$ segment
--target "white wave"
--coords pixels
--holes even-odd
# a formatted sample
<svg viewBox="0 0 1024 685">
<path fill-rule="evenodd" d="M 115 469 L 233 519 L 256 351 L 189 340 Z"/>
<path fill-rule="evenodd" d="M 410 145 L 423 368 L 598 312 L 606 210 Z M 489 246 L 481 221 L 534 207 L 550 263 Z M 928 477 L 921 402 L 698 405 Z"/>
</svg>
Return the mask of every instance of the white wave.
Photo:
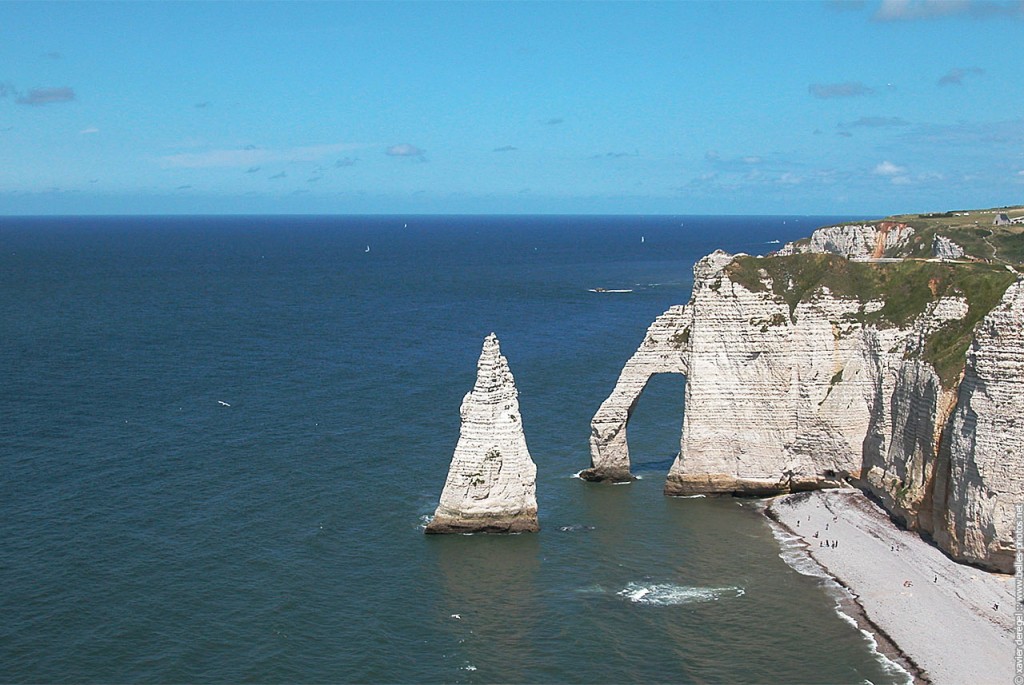
<svg viewBox="0 0 1024 685">
<path fill-rule="evenodd" d="M 424 530 L 429 523 L 433 520 L 433 515 L 426 514 L 419 516 L 419 522 L 417 526 L 418 529 Z"/>
<path fill-rule="evenodd" d="M 801 537 L 790 532 L 777 523 L 769 519 L 770 528 L 780 547 L 779 557 L 789 566 L 802 575 L 832 581 L 831 576 L 808 554 L 806 545 Z"/>
<path fill-rule="evenodd" d="M 606 594 L 605 588 L 599 584 L 590 585 L 578 588 L 574 591 L 580 594 Z"/>
<path fill-rule="evenodd" d="M 770 528 L 780 547 L 780 558 L 792 568 L 802 575 L 820 579 L 825 590 L 834 600 L 834 609 L 839 616 L 862 634 L 869 644 L 872 654 L 886 672 L 890 674 L 904 676 L 908 685 L 913 683 L 913 676 L 899 664 L 880 652 L 875 636 L 858 625 L 855 619 L 843 610 L 843 601 L 853 601 L 853 596 L 842 586 L 817 562 L 810 555 L 802 537 L 792 533 L 773 520 L 769 519 Z"/>
<path fill-rule="evenodd" d="M 476 667 L 471 664 L 468 663 L 461 667 L 460 668 L 461 670 L 470 671 L 476 671 L 478 667 Z"/>
<path fill-rule="evenodd" d="M 701 498 L 705 498 L 707 496 L 704 494 L 695 494 L 693 495 L 681 495 L 677 496 L 677 498 L 684 499 Z"/>
<path fill-rule="evenodd" d="M 708 602 L 741 597 L 745 594 L 745 589 L 736 586 L 722 587 L 705 587 L 689 586 L 666 583 L 642 583 L 630 582 L 617 595 L 639 604 L 666 606 Z"/>
<path fill-rule="evenodd" d="M 900 665 L 881 652 L 876 638 L 873 633 L 860 627 L 855 619 L 842 609 L 841 601 L 836 600 L 834 608 L 839 617 L 861 633 L 870 646 L 871 653 L 886 673 L 892 675 L 900 675 L 906 678 L 905 685 L 912 685 L 914 681 L 912 674 Z M 851 595 L 844 589 L 840 588 L 842 592 L 852 599 Z"/>
</svg>

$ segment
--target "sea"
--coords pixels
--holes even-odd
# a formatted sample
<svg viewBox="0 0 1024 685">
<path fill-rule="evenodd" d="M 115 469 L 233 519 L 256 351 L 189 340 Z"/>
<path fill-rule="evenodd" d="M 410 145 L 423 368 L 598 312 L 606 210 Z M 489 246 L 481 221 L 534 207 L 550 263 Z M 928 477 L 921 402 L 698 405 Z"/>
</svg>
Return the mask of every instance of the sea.
<svg viewBox="0 0 1024 685">
<path fill-rule="evenodd" d="M 694 261 L 716 249 L 761 255 L 842 217 L 774 216 L 433 216 L 0 217 L 0 683 L 904 683 L 908 679 L 839 608 L 839 595 L 759 513 L 753 499 L 664 497 L 661 486 L 679 445 L 685 378 L 656 375 L 641 398 L 629 427 L 635 482 L 623 485 L 585 483 L 573 475 L 589 465 L 589 422 L 657 314 L 689 299 Z M 422 532 L 438 501 L 459 432 L 459 404 L 473 384 L 483 338 L 495 331 L 516 380 L 527 443 L 538 468 L 539 533 L 513 536 L 427 536 Z"/>
</svg>

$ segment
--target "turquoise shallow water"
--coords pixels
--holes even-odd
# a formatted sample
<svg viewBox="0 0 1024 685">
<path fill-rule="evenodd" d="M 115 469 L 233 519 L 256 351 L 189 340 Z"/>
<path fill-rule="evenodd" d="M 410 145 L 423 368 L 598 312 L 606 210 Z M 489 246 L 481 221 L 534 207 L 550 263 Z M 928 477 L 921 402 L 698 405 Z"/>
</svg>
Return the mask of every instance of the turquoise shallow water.
<svg viewBox="0 0 1024 685">
<path fill-rule="evenodd" d="M 0 370 L 0 584 L 0 682 L 901 682 L 881 665 L 863 636 L 839 617 L 819 582 L 785 565 L 767 523 L 744 500 L 664 499 L 662 479 L 679 444 L 683 378 L 656 377 L 641 400 L 629 430 L 639 482 L 624 486 L 586 484 L 571 475 L 588 464 L 589 420 L 655 315 L 688 297 L 693 260 L 715 248 L 762 253 L 829 220 L 788 217 L 194 217 L 174 218 L 3 219 L 0 223 Z M 527 440 L 537 466 L 542 533 L 510 537 L 424 537 L 420 526 L 436 504 L 458 433 L 458 404 L 473 382 L 481 341 L 493 329 L 516 376 Z M 632 294 L 594 294 L 593 287 L 632 289 Z"/>
</svg>

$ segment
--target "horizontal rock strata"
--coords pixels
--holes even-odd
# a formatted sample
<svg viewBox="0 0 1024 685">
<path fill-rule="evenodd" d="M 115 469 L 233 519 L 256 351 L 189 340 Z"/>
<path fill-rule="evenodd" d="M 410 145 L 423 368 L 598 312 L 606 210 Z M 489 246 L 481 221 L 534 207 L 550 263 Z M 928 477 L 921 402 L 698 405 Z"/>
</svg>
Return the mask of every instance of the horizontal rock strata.
<svg viewBox="0 0 1024 685">
<path fill-rule="evenodd" d="M 1006 573 L 1013 569 L 1013 503 L 1024 501 L 1024 285 L 1019 277 L 978 325 L 960 379 L 942 381 L 929 359 L 946 353 L 934 346 L 952 329 L 970 331 L 971 301 L 955 288 L 924 303 L 921 310 L 905 320 L 880 318 L 892 309 L 887 302 L 840 295 L 821 285 L 793 296 L 803 286 L 773 270 L 779 283 L 763 268 L 757 276 L 740 272 L 734 256 L 717 251 L 694 266 L 694 289 L 688 305 L 673 307 L 655 321 L 592 421 L 591 467 L 580 475 L 594 479 L 630 479 L 626 425 L 638 397 L 652 374 L 670 372 L 687 375 L 681 449 L 666 478 L 666 495 L 707 493 L 761 495 L 834 487 L 851 481 L 869 492 L 907 526 L 931 536 L 952 557 Z M 811 249 L 869 258 L 885 255 L 914 231 L 902 224 L 819 228 L 808 242 L 787 246 L 790 255 Z M 975 268 L 967 264 L 940 266 L 949 269 Z M 1008 282 L 1014 276 L 996 268 Z M 938 292 L 934 279 L 925 285 Z"/>
<path fill-rule="evenodd" d="M 651 376 L 658 373 L 686 373 L 684 362 L 688 331 L 684 318 L 687 314 L 683 306 L 676 306 L 659 316 L 650 327 L 641 346 L 625 366 L 610 397 L 603 403 L 592 421 L 590 443 L 592 455 L 592 466 L 579 474 L 581 478 L 588 480 L 605 480 L 624 482 L 632 479 L 629 469 L 629 452 L 626 437 L 626 424 Z"/>
<path fill-rule="evenodd" d="M 520 415 L 517 389 L 506 359 L 501 353 L 498 338 L 492 333 L 485 339 L 478 363 L 475 386 L 465 397 L 461 406 L 461 430 L 439 504 L 432 520 L 426 527 L 425 533 L 508 533 L 531 532 L 539 530 L 536 495 L 536 467 L 528 451 Z"/>
<path fill-rule="evenodd" d="M 857 259 L 882 258 L 888 256 L 907 243 L 915 230 L 906 224 L 894 222 L 880 222 L 876 224 L 849 224 L 819 228 L 808 238 L 785 245 L 777 254 L 784 255 L 803 253 L 828 253 Z"/>
</svg>

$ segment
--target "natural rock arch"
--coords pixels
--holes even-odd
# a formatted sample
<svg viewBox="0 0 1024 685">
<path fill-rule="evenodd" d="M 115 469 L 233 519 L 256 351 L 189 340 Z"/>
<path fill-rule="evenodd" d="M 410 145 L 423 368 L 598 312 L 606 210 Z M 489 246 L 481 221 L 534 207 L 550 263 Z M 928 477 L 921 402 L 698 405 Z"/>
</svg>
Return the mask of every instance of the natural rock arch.
<svg viewBox="0 0 1024 685">
<path fill-rule="evenodd" d="M 689 313 L 684 305 L 674 306 L 657 318 L 649 328 L 643 342 L 624 367 L 611 394 L 602 404 L 592 420 L 590 437 L 591 467 L 582 471 L 579 476 L 587 480 L 624 482 L 632 480 L 626 428 L 640 396 L 653 375 L 667 373 L 687 375 L 686 356 L 689 328 L 685 323 Z"/>
</svg>

